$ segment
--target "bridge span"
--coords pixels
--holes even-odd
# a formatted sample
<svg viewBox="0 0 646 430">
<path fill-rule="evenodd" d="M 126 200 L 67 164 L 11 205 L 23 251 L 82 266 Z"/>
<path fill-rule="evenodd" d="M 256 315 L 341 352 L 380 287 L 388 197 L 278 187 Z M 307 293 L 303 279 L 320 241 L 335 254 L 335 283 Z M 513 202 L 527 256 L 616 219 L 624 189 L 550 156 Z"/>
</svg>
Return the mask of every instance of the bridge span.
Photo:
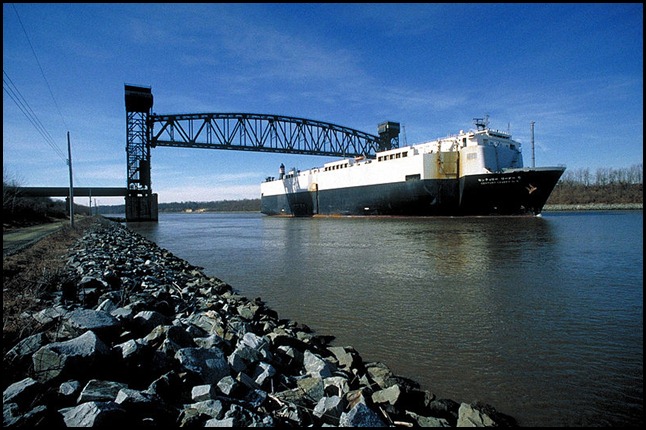
<svg viewBox="0 0 646 430">
<path fill-rule="evenodd" d="M 17 196 L 26 197 L 69 197 L 70 187 L 16 187 L 15 190 Z M 128 188 L 110 187 L 73 187 L 73 193 L 74 197 L 114 197 L 127 196 L 128 192 Z"/>
<path fill-rule="evenodd" d="M 380 136 L 326 122 L 288 116 L 246 113 L 208 113 L 204 114 L 149 115 L 149 124 L 161 126 L 157 132 L 153 130 L 150 143 L 152 147 L 165 146 L 218 149 L 228 149 L 344 157 L 361 156 L 374 156 L 375 152 L 398 147 L 397 135 L 391 135 L 395 123 L 380 124 Z"/>
</svg>

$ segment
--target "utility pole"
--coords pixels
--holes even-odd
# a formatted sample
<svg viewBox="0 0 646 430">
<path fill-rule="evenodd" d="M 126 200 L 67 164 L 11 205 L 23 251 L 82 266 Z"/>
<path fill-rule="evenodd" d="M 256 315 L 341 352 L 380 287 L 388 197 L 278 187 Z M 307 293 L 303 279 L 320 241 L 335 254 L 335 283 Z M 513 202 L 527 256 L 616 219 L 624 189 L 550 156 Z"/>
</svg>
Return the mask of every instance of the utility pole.
<svg viewBox="0 0 646 430">
<path fill-rule="evenodd" d="M 71 151 L 70 134 L 68 130 L 67 134 L 68 150 L 69 179 L 70 181 L 70 188 L 69 193 L 70 197 L 69 200 L 70 220 L 70 224 L 73 229 L 74 225 L 74 205 L 73 198 L 74 200 L 73 185 L 72 160 Z"/>
</svg>

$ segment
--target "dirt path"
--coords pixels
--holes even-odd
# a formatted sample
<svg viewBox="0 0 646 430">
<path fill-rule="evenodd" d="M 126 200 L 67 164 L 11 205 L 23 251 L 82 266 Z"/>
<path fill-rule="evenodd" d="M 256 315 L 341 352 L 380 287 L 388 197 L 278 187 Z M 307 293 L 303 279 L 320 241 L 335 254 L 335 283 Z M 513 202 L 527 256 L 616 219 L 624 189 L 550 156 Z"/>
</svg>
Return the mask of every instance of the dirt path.
<svg viewBox="0 0 646 430">
<path fill-rule="evenodd" d="M 15 254 L 23 249 L 32 245 L 56 231 L 69 224 L 69 220 L 61 221 L 17 229 L 9 232 L 3 233 L 3 257 L 9 256 Z"/>
</svg>

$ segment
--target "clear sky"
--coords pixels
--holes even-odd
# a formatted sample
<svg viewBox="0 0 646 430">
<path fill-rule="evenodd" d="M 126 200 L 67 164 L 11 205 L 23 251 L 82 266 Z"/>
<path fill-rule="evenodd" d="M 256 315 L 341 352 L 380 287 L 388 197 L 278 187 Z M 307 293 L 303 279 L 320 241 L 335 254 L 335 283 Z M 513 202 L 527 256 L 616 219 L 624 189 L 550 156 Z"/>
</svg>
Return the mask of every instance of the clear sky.
<svg viewBox="0 0 646 430">
<path fill-rule="evenodd" d="M 376 134 L 379 122 L 394 121 L 401 123 L 400 145 L 418 143 L 473 128 L 473 118 L 489 115 L 491 127 L 507 131 L 523 144 L 525 165 L 531 165 L 530 124 L 534 120 L 536 166 L 566 165 L 570 169 L 626 168 L 643 162 L 643 3 L 583 4 L 309 4 L 4 4 L 3 12 L 3 175 L 25 186 L 70 186 L 67 160 L 67 131 L 71 137 L 75 187 L 126 187 L 126 120 L 123 84 L 151 86 L 156 114 L 239 112 L 286 115 L 324 121 Z M 335 159 L 328 157 L 181 148 L 157 147 L 152 150 L 152 188 L 162 202 L 259 198 L 263 178 L 276 175 L 281 161 L 288 167 L 311 168 Z M 123 198 L 99 198 L 98 204 L 123 204 Z M 22 111 L 9 92 L 23 100 Z M 33 112 L 31 122 L 23 112 Z"/>
</svg>

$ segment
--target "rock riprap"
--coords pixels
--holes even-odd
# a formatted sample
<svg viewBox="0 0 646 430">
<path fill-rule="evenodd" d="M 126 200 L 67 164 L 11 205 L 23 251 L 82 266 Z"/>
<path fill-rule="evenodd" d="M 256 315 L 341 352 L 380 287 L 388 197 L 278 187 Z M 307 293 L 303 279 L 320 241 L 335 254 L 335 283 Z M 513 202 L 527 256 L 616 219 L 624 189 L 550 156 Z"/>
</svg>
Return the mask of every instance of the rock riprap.
<svg viewBox="0 0 646 430">
<path fill-rule="evenodd" d="M 113 426 L 117 425 L 275 427 L 336 426 L 403 426 L 410 427 L 483 426 L 514 426 L 515 420 L 482 403 L 466 404 L 436 397 L 413 380 L 395 375 L 383 362 L 365 362 L 352 346 L 333 346 L 333 337 L 319 335 L 303 324 L 281 318 L 259 298 L 247 299 L 221 280 L 207 276 L 199 269 L 116 222 L 97 223 L 70 249 L 62 283 L 43 311 L 22 317 L 37 320 L 39 331 L 17 343 L 4 357 L 3 426 L 8 427 L 39 426 Z"/>
</svg>

